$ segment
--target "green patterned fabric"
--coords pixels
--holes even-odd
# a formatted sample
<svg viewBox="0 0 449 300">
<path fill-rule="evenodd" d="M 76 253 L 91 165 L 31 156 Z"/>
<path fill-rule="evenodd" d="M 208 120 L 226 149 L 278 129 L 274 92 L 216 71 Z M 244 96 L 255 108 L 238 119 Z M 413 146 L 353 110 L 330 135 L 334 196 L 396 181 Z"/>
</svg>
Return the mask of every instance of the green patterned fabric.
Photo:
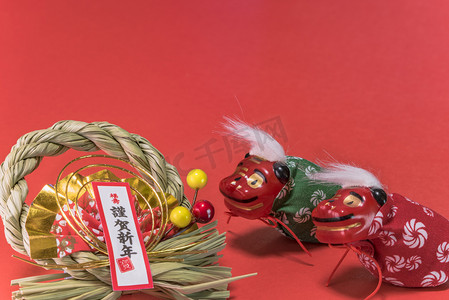
<svg viewBox="0 0 449 300">
<path fill-rule="evenodd" d="M 290 179 L 277 196 L 272 207 L 272 215 L 280 220 L 290 228 L 297 236 L 301 241 L 310 242 L 319 242 L 315 237 L 316 228 L 313 223 L 311 216 L 312 210 L 323 200 L 333 197 L 341 187 L 337 185 L 323 184 L 312 182 L 306 175 L 317 171 L 321 168 L 314 163 L 298 157 L 287 156 L 287 165 L 290 170 Z M 286 235 L 291 237 L 289 233 L 282 226 L 278 225 L 278 228 Z"/>
</svg>

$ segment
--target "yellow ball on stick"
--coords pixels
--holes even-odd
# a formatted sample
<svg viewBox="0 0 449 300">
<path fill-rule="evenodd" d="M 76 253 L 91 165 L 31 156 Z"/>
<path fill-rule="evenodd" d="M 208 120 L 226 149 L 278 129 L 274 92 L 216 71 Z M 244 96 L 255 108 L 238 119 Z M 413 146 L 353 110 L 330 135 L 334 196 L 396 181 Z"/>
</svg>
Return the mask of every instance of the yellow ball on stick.
<svg viewBox="0 0 449 300">
<path fill-rule="evenodd" d="M 183 228 L 189 225 L 192 219 L 192 215 L 190 211 L 186 208 L 181 206 L 178 206 L 173 209 L 170 214 L 170 220 L 175 226 L 179 228 Z"/>
<path fill-rule="evenodd" d="M 203 188 L 207 183 L 207 176 L 205 172 L 203 170 L 199 169 L 192 169 L 188 174 L 186 179 L 189 186 L 193 189 L 197 190 Z"/>
</svg>

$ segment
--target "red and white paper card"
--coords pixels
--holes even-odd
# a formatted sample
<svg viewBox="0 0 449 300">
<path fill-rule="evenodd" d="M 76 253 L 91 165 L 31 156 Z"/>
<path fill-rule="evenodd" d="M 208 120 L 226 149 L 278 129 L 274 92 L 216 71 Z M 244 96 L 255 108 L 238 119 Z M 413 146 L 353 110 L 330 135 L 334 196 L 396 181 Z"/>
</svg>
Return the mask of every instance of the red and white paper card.
<svg viewBox="0 0 449 300">
<path fill-rule="evenodd" d="M 148 289 L 153 287 L 153 282 L 149 263 L 137 218 L 134 206 L 130 199 L 133 199 L 130 188 L 128 183 L 114 182 L 92 182 L 96 200 L 100 215 L 108 251 L 113 288 L 114 291 L 123 290 Z"/>
</svg>

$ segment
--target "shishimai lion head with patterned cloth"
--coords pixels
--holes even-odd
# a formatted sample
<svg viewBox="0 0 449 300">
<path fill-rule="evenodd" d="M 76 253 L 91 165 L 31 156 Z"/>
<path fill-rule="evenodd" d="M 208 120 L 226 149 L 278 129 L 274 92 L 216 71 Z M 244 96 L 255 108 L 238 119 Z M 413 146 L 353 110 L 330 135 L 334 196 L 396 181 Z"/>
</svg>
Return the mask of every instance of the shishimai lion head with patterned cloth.
<svg viewBox="0 0 449 300">
<path fill-rule="evenodd" d="M 309 175 L 320 170 L 320 166 L 302 158 L 286 155 L 282 146 L 271 136 L 267 132 L 239 121 L 228 119 L 225 127 L 228 133 L 238 139 L 248 143 L 249 147 L 248 154 L 238 163 L 234 173 L 220 181 L 219 188 L 224 197 L 225 205 L 229 209 L 228 216 L 233 217 L 242 217 L 248 219 L 258 219 L 269 225 L 278 229 L 286 235 L 295 239 L 302 246 L 301 241 L 308 242 L 319 242 L 315 237 L 316 228 L 313 223 L 311 217 L 312 210 L 323 200 L 333 197 L 340 186 L 335 184 L 321 184 L 309 179 Z"/>
<path fill-rule="evenodd" d="M 350 250 L 354 251 L 365 268 L 379 278 L 378 286 L 368 298 L 373 296 L 378 290 L 382 281 L 401 287 L 433 287 L 441 285 L 447 282 L 449 278 L 449 221 L 443 216 L 433 210 L 396 193 L 388 193 L 384 191 L 384 187 L 374 175 L 363 169 L 349 165 L 337 164 L 332 164 L 309 176 L 309 178 L 321 183 L 340 184 L 343 188 L 337 192 L 335 196 L 320 203 L 312 213 L 312 219 L 317 227 L 316 236 L 322 243 L 337 244 L 345 246 Z"/>
</svg>

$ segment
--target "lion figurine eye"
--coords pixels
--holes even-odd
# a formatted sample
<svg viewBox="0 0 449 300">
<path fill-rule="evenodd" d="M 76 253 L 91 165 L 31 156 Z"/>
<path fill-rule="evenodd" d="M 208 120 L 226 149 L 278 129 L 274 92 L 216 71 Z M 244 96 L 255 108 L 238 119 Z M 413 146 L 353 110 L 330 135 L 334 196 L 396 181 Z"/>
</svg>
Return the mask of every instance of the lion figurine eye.
<svg viewBox="0 0 449 300">
<path fill-rule="evenodd" d="M 258 173 L 253 173 L 247 180 L 248 186 L 255 189 L 261 187 L 262 184 L 264 180 Z"/>
<path fill-rule="evenodd" d="M 348 206 L 349 207 L 357 207 L 361 205 L 362 204 L 362 200 L 357 197 L 353 195 L 348 195 L 343 201 L 344 205 Z"/>
</svg>

